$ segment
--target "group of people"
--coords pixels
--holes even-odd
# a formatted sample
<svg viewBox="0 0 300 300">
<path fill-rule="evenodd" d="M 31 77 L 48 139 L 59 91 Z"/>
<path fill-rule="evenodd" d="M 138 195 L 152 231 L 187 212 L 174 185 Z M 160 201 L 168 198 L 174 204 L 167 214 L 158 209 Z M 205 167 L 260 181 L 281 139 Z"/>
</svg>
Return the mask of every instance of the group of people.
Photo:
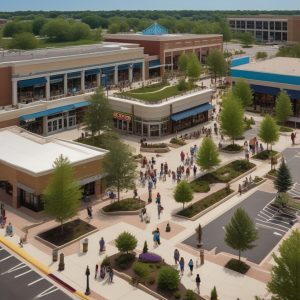
<svg viewBox="0 0 300 300">
<path fill-rule="evenodd" d="M 106 266 L 102 264 L 103 265 L 97 264 L 95 266 L 95 274 L 94 279 L 100 278 L 101 279 L 105 279 L 106 275 L 107 274 L 108 274 L 108 278 L 110 283 L 113 283 L 113 279 L 114 273 L 113 268 L 110 266 Z M 100 265 L 100 270 L 99 268 Z"/>
<path fill-rule="evenodd" d="M 264 151 L 264 148 L 261 142 L 260 144 L 255 136 L 254 138 L 250 139 L 249 142 L 247 141 L 244 142 L 244 145 L 245 159 L 249 161 L 250 157 L 250 152 L 254 155 L 263 151 Z"/>
<path fill-rule="evenodd" d="M 240 195 L 242 194 L 243 190 L 248 189 L 250 185 L 252 185 L 253 182 L 252 177 L 250 174 L 249 179 L 247 178 L 249 177 L 246 177 L 242 184 L 239 184 L 238 189 L 238 191 Z"/>
</svg>

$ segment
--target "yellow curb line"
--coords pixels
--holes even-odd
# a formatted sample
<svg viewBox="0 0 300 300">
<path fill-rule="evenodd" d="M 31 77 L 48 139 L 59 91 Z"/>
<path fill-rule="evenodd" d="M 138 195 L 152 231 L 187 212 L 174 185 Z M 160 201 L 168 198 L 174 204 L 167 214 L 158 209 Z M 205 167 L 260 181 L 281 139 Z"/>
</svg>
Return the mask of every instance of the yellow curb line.
<svg viewBox="0 0 300 300">
<path fill-rule="evenodd" d="M 17 254 L 25 260 L 34 266 L 43 273 L 48 276 L 52 273 L 50 269 L 41 263 L 15 244 L 9 241 L 2 236 L 0 236 L 0 242 Z M 83 300 L 90 300 L 90 298 L 85 295 L 80 291 L 77 291 L 77 290 L 73 293 L 75 294 Z"/>
</svg>

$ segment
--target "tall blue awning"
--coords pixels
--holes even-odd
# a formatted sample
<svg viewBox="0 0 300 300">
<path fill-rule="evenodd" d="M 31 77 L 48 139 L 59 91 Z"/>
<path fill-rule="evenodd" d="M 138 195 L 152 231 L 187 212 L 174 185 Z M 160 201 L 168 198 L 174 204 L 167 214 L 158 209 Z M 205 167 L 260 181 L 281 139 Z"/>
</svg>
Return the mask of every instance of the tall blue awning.
<svg viewBox="0 0 300 300">
<path fill-rule="evenodd" d="M 24 80 L 18 81 L 18 86 L 19 88 L 23 88 L 32 86 L 37 85 L 42 85 L 47 83 L 47 79 L 44 77 L 38 77 L 40 78 L 36 78 Z"/>
<path fill-rule="evenodd" d="M 274 96 L 278 96 L 279 92 L 280 94 L 280 89 L 276 87 L 265 86 L 257 85 L 250 85 L 251 88 L 254 93 L 266 94 Z M 296 90 L 284 89 L 287 93 L 291 99 L 299 99 L 300 101 L 300 91 Z"/>
<path fill-rule="evenodd" d="M 175 121 L 179 121 L 185 119 L 189 117 L 194 116 L 200 113 L 208 111 L 214 108 L 213 107 L 211 104 L 207 103 L 202 105 L 201 105 L 175 114 L 171 115 L 171 120 Z"/>
<path fill-rule="evenodd" d="M 86 70 L 85 72 L 85 76 L 95 75 L 100 74 L 100 68 L 94 68 L 96 69 Z"/>
<path fill-rule="evenodd" d="M 68 73 L 67 75 L 68 79 L 74 79 L 82 77 L 81 76 L 81 72 L 71 72 L 73 73 Z"/>
</svg>

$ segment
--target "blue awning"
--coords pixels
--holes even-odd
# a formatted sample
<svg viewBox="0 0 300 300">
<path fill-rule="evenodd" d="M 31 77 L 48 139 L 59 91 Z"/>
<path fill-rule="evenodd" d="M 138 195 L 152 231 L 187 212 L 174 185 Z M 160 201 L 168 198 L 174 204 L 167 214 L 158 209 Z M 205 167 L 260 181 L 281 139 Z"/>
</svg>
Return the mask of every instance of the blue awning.
<svg viewBox="0 0 300 300">
<path fill-rule="evenodd" d="M 160 66 L 161 65 L 160 60 L 161 59 L 159 59 L 155 60 L 149 61 L 149 68 L 155 68 Z"/>
<path fill-rule="evenodd" d="M 43 111 L 30 114 L 24 115 L 20 117 L 20 120 L 25 121 L 35 119 L 46 116 L 48 116 L 60 113 L 67 111 L 73 110 L 77 108 L 83 107 L 89 105 L 89 102 L 87 101 L 84 101 L 74 104 L 67 105 L 54 108 Z"/>
<path fill-rule="evenodd" d="M 208 111 L 214 108 L 213 107 L 211 104 L 207 103 L 184 111 L 171 115 L 171 120 L 176 121 L 178 121 L 189 117 L 194 116 L 200 113 Z"/>
<path fill-rule="evenodd" d="M 251 88 L 254 93 L 266 94 L 274 96 L 278 96 L 280 92 L 280 89 L 275 87 L 264 86 L 256 85 L 251 85 Z M 291 99 L 299 99 L 300 101 L 300 91 L 287 89 L 284 89 L 287 93 Z"/>
<path fill-rule="evenodd" d="M 71 72 L 73 73 L 68 73 L 67 75 L 68 79 L 74 79 L 82 77 L 81 76 L 81 72 Z"/>
<path fill-rule="evenodd" d="M 46 84 L 47 83 L 47 79 L 44 77 L 39 77 L 41 78 L 36 78 L 24 80 L 18 81 L 18 86 L 19 88 L 30 87 L 30 86 Z"/>
<path fill-rule="evenodd" d="M 113 67 L 109 67 L 103 68 L 101 69 L 102 73 L 106 74 L 104 73 L 110 73 L 114 72 L 115 68 L 114 65 Z"/>
<path fill-rule="evenodd" d="M 64 81 L 64 75 L 53 75 L 55 76 L 51 76 L 50 79 L 50 83 L 59 83 Z"/>
<path fill-rule="evenodd" d="M 100 68 L 94 68 L 96 69 L 86 70 L 85 72 L 85 76 L 95 75 L 100 74 Z"/>
<path fill-rule="evenodd" d="M 125 64 L 123 65 L 119 65 L 118 68 L 119 71 L 124 71 L 124 70 L 128 71 L 130 66 L 130 64 Z"/>
<path fill-rule="evenodd" d="M 133 65 L 133 68 L 142 68 L 143 64 L 142 62 L 138 63 L 134 63 Z"/>
</svg>

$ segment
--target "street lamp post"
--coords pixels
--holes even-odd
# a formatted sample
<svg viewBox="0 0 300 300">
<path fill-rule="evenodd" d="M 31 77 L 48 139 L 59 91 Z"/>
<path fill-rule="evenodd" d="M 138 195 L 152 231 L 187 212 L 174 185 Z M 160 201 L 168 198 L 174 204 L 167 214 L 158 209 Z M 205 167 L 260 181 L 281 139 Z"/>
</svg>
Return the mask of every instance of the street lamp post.
<svg viewBox="0 0 300 300">
<path fill-rule="evenodd" d="M 86 271 L 85 273 L 87 282 L 86 284 L 86 288 L 85 295 L 90 295 L 91 291 L 90 293 L 89 281 L 90 271 L 88 266 L 87 265 Z"/>
</svg>

